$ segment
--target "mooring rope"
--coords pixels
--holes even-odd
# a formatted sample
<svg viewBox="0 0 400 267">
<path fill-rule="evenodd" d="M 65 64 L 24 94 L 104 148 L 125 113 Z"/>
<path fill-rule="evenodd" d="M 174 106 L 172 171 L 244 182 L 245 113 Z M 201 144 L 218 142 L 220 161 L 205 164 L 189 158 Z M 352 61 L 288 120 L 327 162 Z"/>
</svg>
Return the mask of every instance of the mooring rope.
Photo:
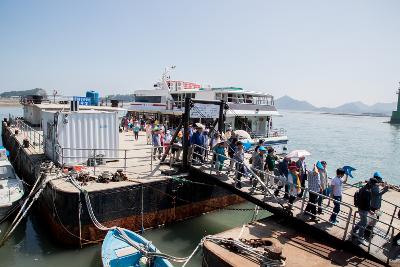
<svg viewBox="0 0 400 267">
<path fill-rule="evenodd" d="M 57 176 L 47 179 L 47 176 L 46 176 L 42 173 L 40 177 L 36 181 L 34 186 L 27 197 L 26 198 L 20 210 L 16 216 L 0 242 L 0 246 L 2 246 L 11 235 L 17 227 L 24 217 L 25 217 L 35 201 L 38 199 L 45 188 L 48 182 L 49 182 L 56 179 L 60 179 L 62 177 Z M 38 184 L 39 186 L 39 181 L 42 181 L 44 178 L 44 180 L 40 185 L 36 191 Z M 31 200 L 32 201 L 28 204 L 29 200 Z"/>
</svg>

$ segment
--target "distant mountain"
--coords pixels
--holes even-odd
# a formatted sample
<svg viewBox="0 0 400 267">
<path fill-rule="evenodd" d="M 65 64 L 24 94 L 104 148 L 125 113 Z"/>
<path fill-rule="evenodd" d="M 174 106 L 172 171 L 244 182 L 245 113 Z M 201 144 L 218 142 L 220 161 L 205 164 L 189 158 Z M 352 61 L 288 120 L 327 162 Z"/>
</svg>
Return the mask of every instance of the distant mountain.
<svg viewBox="0 0 400 267">
<path fill-rule="evenodd" d="M 1 97 L 5 98 L 25 96 L 30 95 L 41 95 L 45 97 L 47 97 L 47 94 L 45 90 L 41 88 L 37 88 L 28 90 L 13 91 L 9 91 L 1 93 L 0 96 Z"/>
<path fill-rule="evenodd" d="M 303 111 L 315 111 L 333 113 L 363 114 L 381 114 L 390 115 L 392 111 L 396 109 L 397 104 L 395 102 L 391 103 L 377 103 L 370 106 L 363 103 L 359 101 L 355 102 L 346 103 L 337 107 L 333 108 L 324 107 L 318 108 L 314 106 L 306 101 L 300 101 L 292 98 L 288 96 L 284 96 L 275 100 L 275 104 L 278 109 L 296 110 Z"/>
<path fill-rule="evenodd" d="M 312 111 L 317 109 L 316 107 L 306 101 L 301 101 L 297 100 L 285 95 L 285 96 L 282 97 L 275 100 L 275 105 L 276 105 L 278 109 L 296 110 L 307 111 Z"/>
<path fill-rule="evenodd" d="M 329 108 L 323 107 L 318 109 L 318 111 L 326 112 L 343 113 L 353 113 L 357 114 L 368 113 L 370 112 L 370 106 L 358 101 L 359 102 L 352 102 L 341 105 L 335 108 Z"/>
</svg>

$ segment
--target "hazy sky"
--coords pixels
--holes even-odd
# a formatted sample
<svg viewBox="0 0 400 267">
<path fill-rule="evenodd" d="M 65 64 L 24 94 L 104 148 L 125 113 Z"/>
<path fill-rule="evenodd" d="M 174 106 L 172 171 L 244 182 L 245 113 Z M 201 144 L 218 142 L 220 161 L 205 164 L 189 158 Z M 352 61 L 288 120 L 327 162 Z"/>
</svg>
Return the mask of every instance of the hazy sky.
<svg viewBox="0 0 400 267">
<path fill-rule="evenodd" d="M 114 1 L 36 1 L 0 0 L 0 91 L 28 89 L 41 87 L 49 91 L 56 87 L 63 95 L 83 95 L 86 89 L 98 89 L 101 94 L 130 93 L 134 90 L 150 88 L 159 77 L 164 67 L 173 64 L 177 67 L 171 78 L 193 81 L 214 86 L 239 86 L 246 89 L 269 92 L 278 97 L 287 94 L 296 98 L 310 101 L 319 106 L 332 106 L 350 101 L 359 100 L 369 103 L 396 101 L 395 93 L 400 77 L 400 1 L 379 0 L 289 1 L 232 1 L 206 0 L 200 1 Z"/>
</svg>

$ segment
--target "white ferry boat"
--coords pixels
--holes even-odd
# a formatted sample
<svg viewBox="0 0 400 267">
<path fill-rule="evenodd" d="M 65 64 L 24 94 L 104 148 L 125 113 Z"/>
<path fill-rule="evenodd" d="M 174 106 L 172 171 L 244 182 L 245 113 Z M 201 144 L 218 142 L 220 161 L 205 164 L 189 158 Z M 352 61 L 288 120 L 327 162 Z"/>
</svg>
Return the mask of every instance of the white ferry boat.
<svg viewBox="0 0 400 267">
<path fill-rule="evenodd" d="M 24 190 L 22 182 L 18 176 L 16 175 L 15 171 L 10 162 L 7 158 L 6 153 L 6 149 L 0 147 L 0 220 L 16 205 L 17 205 L 22 198 L 24 194 Z"/>
<path fill-rule="evenodd" d="M 274 97 L 270 94 L 259 92 L 249 91 L 236 87 L 203 87 L 199 84 L 191 82 L 171 80 L 169 74 L 171 68 L 165 70 L 160 81 L 154 85 L 154 89 L 150 90 L 138 90 L 134 92 L 135 102 L 131 103 L 127 110 L 137 118 L 153 118 L 158 120 L 162 123 L 166 122 L 170 125 L 176 125 L 182 114 L 184 109 L 184 102 L 186 97 L 203 100 L 224 100 L 230 108 L 226 110 L 225 129 L 230 127 L 234 130 L 243 130 L 249 133 L 252 139 L 252 143 L 256 142 L 260 139 L 264 139 L 264 146 L 272 146 L 279 153 L 284 153 L 287 149 L 288 138 L 286 132 L 283 128 L 278 129 L 273 127 L 273 117 L 280 115 L 274 104 Z M 203 118 L 202 123 L 208 124 Z"/>
</svg>

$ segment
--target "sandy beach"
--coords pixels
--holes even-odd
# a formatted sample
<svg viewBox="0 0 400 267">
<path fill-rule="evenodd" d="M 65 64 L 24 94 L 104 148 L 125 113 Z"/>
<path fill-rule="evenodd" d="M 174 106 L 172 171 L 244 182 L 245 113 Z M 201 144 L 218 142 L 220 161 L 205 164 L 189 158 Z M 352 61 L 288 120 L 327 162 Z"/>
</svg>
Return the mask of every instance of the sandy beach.
<svg viewBox="0 0 400 267">
<path fill-rule="evenodd" d="M 17 107 L 21 105 L 19 102 L 19 99 L 12 99 L 4 98 L 0 98 L 0 107 Z"/>
</svg>

